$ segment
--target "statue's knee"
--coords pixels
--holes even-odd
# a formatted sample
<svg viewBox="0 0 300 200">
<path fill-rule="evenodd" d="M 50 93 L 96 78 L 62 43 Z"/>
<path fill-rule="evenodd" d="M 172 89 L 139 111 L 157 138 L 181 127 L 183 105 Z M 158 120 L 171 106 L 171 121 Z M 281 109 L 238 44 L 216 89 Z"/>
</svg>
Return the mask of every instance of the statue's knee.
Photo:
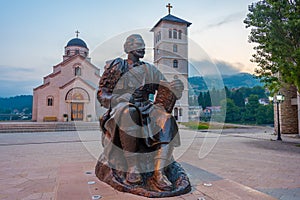
<svg viewBox="0 0 300 200">
<path fill-rule="evenodd" d="M 121 124 L 120 122 L 119 126 L 126 129 L 139 129 L 140 126 L 142 126 L 140 114 L 138 108 L 131 106 L 130 106 L 126 108 L 121 115 Z"/>
</svg>

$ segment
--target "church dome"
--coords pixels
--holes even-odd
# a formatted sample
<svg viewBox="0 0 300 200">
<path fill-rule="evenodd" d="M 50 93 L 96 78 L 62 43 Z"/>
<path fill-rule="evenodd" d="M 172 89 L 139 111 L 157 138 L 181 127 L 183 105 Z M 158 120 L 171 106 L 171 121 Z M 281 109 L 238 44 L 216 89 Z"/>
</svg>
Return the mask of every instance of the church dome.
<svg viewBox="0 0 300 200">
<path fill-rule="evenodd" d="M 87 48 L 87 47 L 86 43 L 82 40 L 78 38 L 74 38 L 72 39 L 68 42 L 66 47 L 75 46 L 77 46 Z"/>
</svg>

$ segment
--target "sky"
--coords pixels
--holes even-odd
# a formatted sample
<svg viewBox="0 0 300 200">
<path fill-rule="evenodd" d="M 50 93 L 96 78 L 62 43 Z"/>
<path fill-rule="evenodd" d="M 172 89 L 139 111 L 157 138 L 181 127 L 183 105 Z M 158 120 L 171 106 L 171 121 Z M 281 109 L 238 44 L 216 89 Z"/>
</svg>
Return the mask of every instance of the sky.
<svg viewBox="0 0 300 200">
<path fill-rule="evenodd" d="M 116 52 L 109 48 L 101 51 L 108 41 L 120 42 L 120 49 L 122 48 L 123 42 L 130 33 L 148 34 L 150 39 L 145 41 L 149 50 L 154 45 L 150 30 L 160 19 L 168 14 L 166 6 L 169 2 L 173 6 L 171 14 L 193 23 L 189 28 L 188 38 L 210 59 L 217 65 L 222 74 L 230 74 L 240 72 L 254 73 L 255 64 L 250 62 L 251 56 L 254 52 L 252 44 L 248 43 L 248 37 L 250 30 L 246 29 L 243 21 L 246 16 L 248 7 L 254 0 L 178 0 L 113 0 L 109 1 L 105 0 L 66 0 L 62 1 L 54 0 L 49 1 L 29 0 L 0 0 L 0 39 L 1 43 L 0 52 L 0 97 L 32 94 L 33 88 L 41 85 L 44 77 L 52 72 L 52 66 L 61 62 L 64 52 L 64 48 L 69 40 L 75 37 L 75 31 L 80 30 L 79 37 L 87 43 L 93 64 L 101 69 L 104 64 L 104 58 L 108 60 L 118 56 Z M 196 63 L 202 61 L 196 51 L 188 53 Z"/>
</svg>

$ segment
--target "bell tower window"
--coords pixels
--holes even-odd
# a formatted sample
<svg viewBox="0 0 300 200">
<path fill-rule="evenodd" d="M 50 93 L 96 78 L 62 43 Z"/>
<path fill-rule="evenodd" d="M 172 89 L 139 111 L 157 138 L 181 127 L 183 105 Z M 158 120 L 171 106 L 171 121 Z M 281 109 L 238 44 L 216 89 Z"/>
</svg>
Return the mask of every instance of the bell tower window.
<svg viewBox="0 0 300 200">
<path fill-rule="evenodd" d="M 178 68 L 178 60 L 173 60 L 173 68 Z"/>
<path fill-rule="evenodd" d="M 77 48 L 75 51 L 76 56 L 78 53 L 79 55 L 79 50 Z"/>
<path fill-rule="evenodd" d="M 177 39 L 177 30 L 175 28 L 173 31 L 173 38 L 176 39 Z"/>
<path fill-rule="evenodd" d="M 173 44 L 173 52 L 177 52 L 177 44 Z"/>
<path fill-rule="evenodd" d="M 172 38 L 172 31 L 173 30 L 169 29 L 169 38 Z"/>
<path fill-rule="evenodd" d="M 181 39 L 182 39 L 182 31 L 180 29 L 178 32 L 178 38 Z"/>
<path fill-rule="evenodd" d="M 81 68 L 79 66 L 75 68 L 75 76 L 81 76 Z"/>
</svg>

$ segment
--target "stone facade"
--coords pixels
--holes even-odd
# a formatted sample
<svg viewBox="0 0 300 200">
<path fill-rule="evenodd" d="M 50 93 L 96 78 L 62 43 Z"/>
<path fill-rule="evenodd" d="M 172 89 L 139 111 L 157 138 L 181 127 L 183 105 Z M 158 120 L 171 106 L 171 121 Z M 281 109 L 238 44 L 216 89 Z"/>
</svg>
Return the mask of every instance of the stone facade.
<svg viewBox="0 0 300 200">
<path fill-rule="evenodd" d="M 298 133 L 298 119 L 297 90 L 295 86 L 289 86 L 287 85 L 279 91 L 283 94 L 285 98 L 283 102 L 279 104 L 279 110 L 280 130 L 282 134 L 293 134 Z M 278 105 L 274 104 L 274 122 L 275 132 L 277 133 L 278 128 L 277 111 L 277 106 Z"/>
<path fill-rule="evenodd" d="M 164 74 L 168 81 L 175 79 L 179 79 L 183 81 L 185 88 L 183 92 L 182 98 L 176 102 L 173 112 L 174 117 L 180 122 L 187 122 L 189 119 L 188 91 L 188 29 L 191 23 L 181 19 L 170 14 L 160 19 L 157 23 L 151 30 L 154 34 L 154 63 L 157 68 Z"/>
<path fill-rule="evenodd" d="M 64 121 L 67 115 L 68 121 L 93 121 L 97 120 L 97 110 L 100 106 L 96 98 L 97 87 L 100 77 L 100 69 L 91 63 L 91 60 L 88 56 L 89 50 L 84 41 L 78 38 L 71 39 L 65 48 L 65 55 L 63 55 L 63 61 L 53 67 L 53 72 L 50 74 L 44 77 L 43 84 L 33 89 L 33 114 L 32 119 L 39 122 L 44 121 Z"/>
</svg>

